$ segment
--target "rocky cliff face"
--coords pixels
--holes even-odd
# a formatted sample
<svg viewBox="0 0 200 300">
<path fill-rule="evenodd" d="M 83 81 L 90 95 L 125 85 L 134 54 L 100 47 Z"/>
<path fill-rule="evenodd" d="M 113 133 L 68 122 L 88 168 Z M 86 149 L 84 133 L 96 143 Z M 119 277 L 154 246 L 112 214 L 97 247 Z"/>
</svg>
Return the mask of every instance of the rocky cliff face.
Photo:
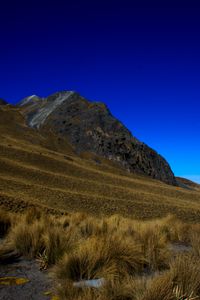
<svg viewBox="0 0 200 300">
<path fill-rule="evenodd" d="M 176 180 L 172 171 L 166 160 L 155 151 L 135 138 L 126 127 L 111 114 L 105 104 L 98 102 L 90 102 L 76 93 L 71 91 L 67 91 L 54 94 L 46 98 L 40 98 L 34 95 L 26 98 L 19 103 L 29 126 L 38 129 L 50 130 L 60 136 L 65 136 L 75 147 L 78 152 L 92 152 L 109 159 L 117 162 L 131 172 L 135 172 L 147 175 L 153 178 L 161 180 L 169 184 L 176 184 Z"/>
</svg>

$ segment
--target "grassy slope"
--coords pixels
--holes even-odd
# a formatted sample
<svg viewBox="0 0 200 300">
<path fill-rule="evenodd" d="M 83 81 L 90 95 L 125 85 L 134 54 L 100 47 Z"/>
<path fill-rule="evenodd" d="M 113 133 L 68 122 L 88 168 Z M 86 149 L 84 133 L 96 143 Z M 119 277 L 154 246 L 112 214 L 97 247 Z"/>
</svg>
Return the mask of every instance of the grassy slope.
<svg viewBox="0 0 200 300">
<path fill-rule="evenodd" d="M 186 187 L 187 188 L 195 190 L 200 191 L 200 184 L 194 182 L 185 178 L 180 177 L 176 177 L 177 180 L 181 185 Z"/>
<path fill-rule="evenodd" d="M 91 155 L 86 155 L 79 157 L 73 153 L 73 149 L 64 141 L 57 139 L 49 133 L 47 139 L 36 131 L 26 127 L 23 118 L 17 109 L 8 107 L 0 108 L 0 205 L 11 210 L 21 210 L 32 204 L 41 206 L 70 211 L 84 211 L 96 214 L 109 214 L 118 213 L 128 216 L 140 218 L 144 219 L 154 217 L 164 216 L 168 213 L 175 213 L 181 218 L 193 221 L 200 221 L 200 194 L 198 190 L 189 190 L 177 187 L 169 186 L 163 183 L 146 177 L 130 174 L 115 166 L 109 162 L 101 159 L 101 164 L 97 163 Z"/>
</svg>

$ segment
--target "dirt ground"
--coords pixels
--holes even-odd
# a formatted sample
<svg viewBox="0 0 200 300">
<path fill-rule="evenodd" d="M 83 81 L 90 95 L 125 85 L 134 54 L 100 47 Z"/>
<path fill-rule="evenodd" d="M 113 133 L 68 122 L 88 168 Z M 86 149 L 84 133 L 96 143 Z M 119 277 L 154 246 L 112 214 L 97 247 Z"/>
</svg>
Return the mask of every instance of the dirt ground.
<svg viewBox="0 0 200 300">
<path fill-rule="evenodd" d="M 42 300 L 55 299 L 51 293 L 52 289 L 52 280 L 48 276 L 47 272 L 43 271 L 40 271 L 39 267 L 37 262 L 31 260 L 27 260 L 23 258 L 19 258 L 16 262 L 8 264 L 0 265 L 0 300 Z M 11 279 L 17 277 L 18 285 Z M 8 277 L 11 277 L 10 283 Z M 21 282 L 25 282 L 19 284 L 21 278 Z"/>
</svg>

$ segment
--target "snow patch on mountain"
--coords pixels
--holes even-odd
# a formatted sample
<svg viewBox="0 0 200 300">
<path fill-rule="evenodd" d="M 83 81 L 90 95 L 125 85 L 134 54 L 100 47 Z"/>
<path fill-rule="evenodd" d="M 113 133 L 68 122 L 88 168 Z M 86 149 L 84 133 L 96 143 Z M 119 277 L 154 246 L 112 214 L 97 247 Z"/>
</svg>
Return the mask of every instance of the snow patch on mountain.
<svg viewBox="0 0 200 300">
<path fill-rule="evenodd" d="M 47 101 L 45 106 L 39 109 L 35 115 L 29 120 L 29 124 L 31 127 L 38 128 L 41 126 L 52 112 L 65 101 L 75 92 L 72 91 L 67 92 L 58 94 L 58 97 L 53 101 Z"/>
<path fill-rule="evenodd" d="M 21 107 L 31 103 L 32 102 L 38 102 L 42 99 L 40 98 L 36 95 L 32 95 L 30 96 L 25 98 L 18 103 L 19 107 L 20 105 Z"/>
</svg>

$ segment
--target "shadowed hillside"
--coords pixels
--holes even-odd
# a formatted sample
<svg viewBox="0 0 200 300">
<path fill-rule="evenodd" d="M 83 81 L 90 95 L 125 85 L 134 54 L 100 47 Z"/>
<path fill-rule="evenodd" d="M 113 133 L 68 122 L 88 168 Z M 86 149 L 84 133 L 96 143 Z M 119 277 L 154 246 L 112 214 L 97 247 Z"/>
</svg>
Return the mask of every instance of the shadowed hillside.
<svg viewBox="0 0 200 300">
<path fill-rule="evenodd" d="M 199 221 L 200 217 L 200 193 L 194 190 L 171 186 L 159 181 L 154 180 L 148 177 L 128 173 L 110 161 L 88 153 L 84 153 L 80 156 L 74 153 L 73 149 L 64 138 L 54 136 L 54 133 L 43 134 L 34 129 L 28 128 L 23 117 L 20 112 L 20 109 L 9 106 L 1 106 L 0 113 L 0 203 L 4 208 L 16 211 L 24 210 L 29 206 L 38 205 L 46 209 L 50 209 L 70 211 L 85 211 L 94 214 L 106 214 L 108 215 L 117 213 L 127 216 L 144 219 L 157 217 L 166 215 L 168 213 L 174 213 L 183 219 L 194 221 Z"/>
</svg>

